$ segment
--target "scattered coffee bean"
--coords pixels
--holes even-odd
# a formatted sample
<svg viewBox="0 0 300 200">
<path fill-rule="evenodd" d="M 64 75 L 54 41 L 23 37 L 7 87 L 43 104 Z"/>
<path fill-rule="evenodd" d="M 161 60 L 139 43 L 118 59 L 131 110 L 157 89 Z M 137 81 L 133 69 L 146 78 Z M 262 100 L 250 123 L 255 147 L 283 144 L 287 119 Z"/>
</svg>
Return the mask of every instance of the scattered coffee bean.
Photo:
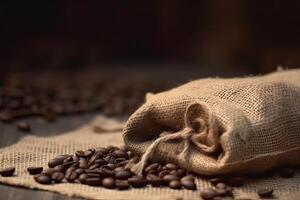
<svg viewBox="0 0 300 200">
<path fill-rule="evenodd" d="M 29 173 L 29 174 L 34 175 L 41 173 L 43 171 L 43 167 L 28 167 L 27 170 Z"/>
<path fill-rule="evenodd" d="M 286 178 L 290 178 L 294 176 L 295 170 L 291 168 L 284 168 L 282 169 L 281 169 L 279 173 L 281 177 Z"/>
<path fill-rule="evenodd" d="M 194 180 L 190 179 L 181 179 L 180 181 L 183 187 L 190 190 L 196 190 L 197 188 L 196 184 L 195 184 Z"/>
<path fill-rule="evenodd" d="M 50 168 L 54 168 L 55 166 L 63 164 L 63 160 L 62 159 L 54 158 L 56 159 L 52 159 L 48 161 L 48 165 Z"/>
<path fill-rule="evenodd" d="M 111 189 L 115 187 L 115 180 L 112 178 L 104 178 L 102 181 L 102 183 L 103 187 Z"/>
<path fill-rule="evenodd" d="M 216 196 L 217 196 L 216 192 L 211 188 L 207 188 L 207 189 L 202 190 L 200 194 L 201 197 L 205 200 L 211 200 Z"/>
<path fill-rule="evenodd" d="M 64 178 L 65 176 L 66 175 L 62 172 L 56 171 L 58 172 L 54 172 L 51 176 L 52 180 L 56 183 L 60 183 Z"/>
<path fill-rule="evenodd" d="M 43 184 L 51 184 L 52 182 L 52 180 L 49 175 L 45 174 L 37 174 L 39 175 L 35 175 L 34 178 L 38 183 Z"/>
<path fill-rule="evenodd" d="M 128 179 L 128 183 L 132 186 L 136 188 L 145 187 L 147 184 L 147 180 L 144 178 L 140 176 L 134 176 Z"/>
<path fill-rule="evenodd" d="M 21 131 L 26 132 L 30 132 L 31 128 L 29 124 L 25 122 L 21 121 L 22 122 L 17 123 L 17 128 Z"/>
<path fill-rule="evenodd" d="M 122 171 L 120 171 L 116 173 L 115 177 L 116 179 L 125 180 L 131 177 L 132 175 L 132 173 L 130 171 L 126 170 Z"/>
<path fill-rule="evenodd" d="M 13 175 L 15 171 L 15 167 L 10 167 L 0 170 L 0 175 L 4 177 L 8 177 Z"/>
<path fill-rule="evenodd" d="M 170 180 L 169 186 L 170 188 L 175 189 L 181 189 L 182 185 L 181 185 L 180 181 L 176 180 L 172 180 L 171 182 Z"/>
<path fill-rule="evenodd" d="M 176 165 L 173 163 L 169 163 L 165 165 L 166 168 L 170 170 L 176 170 L 178 168 L 177 165 Z"/>
<path fill-rule="evenodd" d="M 258 192 L 257 192 L 260 197 L 263 198 L 269 198 L 273 196 L 273 189 L 267 188 L 263 189 L 258 190 Z"/>
<path fill-rule="evenodd" d="M 101 178 L 97 177 L 93 177 L 89 178 L 86 178 L 84 182 L 85 182 L 85 184 L 92 186 L 100 186 L 101 184 Z"/>
</svg>

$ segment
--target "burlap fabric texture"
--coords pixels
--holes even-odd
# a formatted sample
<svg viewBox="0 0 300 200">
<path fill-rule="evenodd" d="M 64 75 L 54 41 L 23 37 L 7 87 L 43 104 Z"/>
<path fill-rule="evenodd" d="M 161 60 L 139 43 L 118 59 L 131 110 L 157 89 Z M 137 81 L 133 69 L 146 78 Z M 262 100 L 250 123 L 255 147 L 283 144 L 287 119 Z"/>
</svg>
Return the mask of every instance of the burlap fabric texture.
<svg viewBox="0 0 300 200">
<path fill-rule="evenodd" d="M 153 95 L 148 95 L 146 102 L 128 119 L 123 135 L 125 143 L 135 152 L 145 156 L 136 168 L 136 172 L 141 172 L 143 166 L 148 160 L 173 161 L 182 167 L 198 174 L 211 175 L 230 173 L 255 173 L 265 171 L 275 167 L 300 165 L 300 70 L 287 70 L 275 72 L 264 76 L 225 79 L 219 78 L 209 78 L 193 81 L 171 90 Z"/>
</svg>

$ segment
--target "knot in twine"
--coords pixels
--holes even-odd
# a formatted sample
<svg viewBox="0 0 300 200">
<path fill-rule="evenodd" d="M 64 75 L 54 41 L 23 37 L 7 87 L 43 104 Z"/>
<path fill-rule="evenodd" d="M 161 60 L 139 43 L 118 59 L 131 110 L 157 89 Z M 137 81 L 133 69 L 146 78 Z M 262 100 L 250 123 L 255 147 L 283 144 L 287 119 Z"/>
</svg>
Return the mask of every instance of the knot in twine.
<svg viewBox="0 0 300 200">
<path fill-rule="evenodd" d="M 149 158 L 155 151 L 158 145 L 162 143 L 168 142 L 174 140 L 180 140 L 184 142 L 184 146 L 182 150 L 178 156 L 178 159 L 183 162 L 188 162 L 189 154 L 190 150 L 193 145 L 198 149 L 209 153 L 214 152 L 217 148 L 218 142 L 219 137 L 217 133 L 211 126 L 214 126 L 215 122 L 212 117 L 211 113 L 208 112 L 208 110 L 198 103 L 192 104 L 188 107 L 184 117 L 184 128 L 179 131 L 174 133 L 170 132 L 165 132 L 161 133 L 159 138 L 158 138 L 147 148 L 140 161 L 136 165 L 132 167 L 132 171 L 136 172 L 138 175 L 142 175 L 143 170 Z"/>
</svg>

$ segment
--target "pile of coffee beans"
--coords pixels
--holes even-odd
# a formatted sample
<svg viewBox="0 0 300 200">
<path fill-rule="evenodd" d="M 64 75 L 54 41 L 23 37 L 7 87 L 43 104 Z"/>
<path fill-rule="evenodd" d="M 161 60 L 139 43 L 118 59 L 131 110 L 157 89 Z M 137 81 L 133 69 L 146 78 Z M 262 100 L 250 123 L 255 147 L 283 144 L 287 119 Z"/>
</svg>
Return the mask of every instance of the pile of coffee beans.
<svg viewBox="0 0 300 200">
<path fill-rule="evenodd" d="M 158 163 L 152 163 L 145 168 L 143 176 L 138 176 L 129 169 L 133 164 L 138 162 L 139 158 L 134 156 L 132 152 L 125 149 L 125 147 L 119 148 L 114 146 L 110 146 L 105 148 L 89 149 L 84 151 L 80 150 L 76 151 L 74 155 L 60 155 L 48 161 L 48 168 L 43 170 L 43 167 L 28 167 L 28 171 L 39 184 L 52 184 L 64 181 L 72 183 L 75 182 L 92 186 L 99 186 L 110 189 L 114 189 L 124 190 L 131 187 L 135 188 L 139 188 L 151 185 L 154 187 L 168 187 L 174 189 L 183 189 L 196 190 L 195 177 L 171 162 L 163 165 Z"/>
</svg>

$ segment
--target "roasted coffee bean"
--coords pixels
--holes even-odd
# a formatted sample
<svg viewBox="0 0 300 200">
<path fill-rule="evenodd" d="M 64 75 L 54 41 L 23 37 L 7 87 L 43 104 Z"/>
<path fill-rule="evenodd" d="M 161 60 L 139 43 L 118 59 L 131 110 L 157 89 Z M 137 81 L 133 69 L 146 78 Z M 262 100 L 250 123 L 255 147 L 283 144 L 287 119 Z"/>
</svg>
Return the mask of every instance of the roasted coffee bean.
<svg viewBox="0 0 300 200">
<path fill-rule="evenodd" d="M 61 159 L 54 158 L 56 159 L 52 159 L 48 161 L 48 165 L 50 168 L 54 168 L 55 166 L 63 164 L 63 160 Z"/>
<path fill-rule="evenodd" d="M 79 157 L 75 155 L 72 156 L 73 161 L 78 162 L 79 161 Z"/>
<path fill-rule="evenodd" d="M 170 180 L 169 186 L 170 188 L 175 189 L 181 189 L 182 185 L 181 185 L 180 181 L 176 180 L 172 180 L 171 182 Z"/>
<path fill-rule="evenodd" d="M 291 168 L 285 168 L 281 169 L 279 174 L 280 174 L 281 177 L 286 178 L 290 178 L 294 176 L 295 170 Z"/>
<path fill-rule="evenodd" d="M 8 177 L 13 175 L 15 171 L 15 167 L 10 167 L 0 170 L 0 175 L 4 177 Z"/>
<path fill-rule="evenodd" d="M 65 179 L 69 182 L 74 182 L 76 179 L 78 175 L 75 171 L 69 171 L 65 173 Z"/>
<path fill-rule="evenodd" d="M 63 164 L 68 163 L 74 160 L 73 159 L 70 155 L 69 157 L 68 157 L 63 160 Z"/>
<path fill-rule="evenodd" d="M 127 152 L 123 150 L 117 149 L 118 150 L 114 150 L 113 153 L 112 153 L 115 158 L 128 158 Z"/>
<path fill-rule="evenodd" d="M 86 178 L 85 180 L 85 184 L 92 186 L 100 186 L 101 184 L 101 178 L 96 177 L 92 177 L 90 178 Z"/>
<path fill-rule="evenodd" d="M 190 190 L 196 190 L 197 188 L 197 187 L 193 180 L 191 179 L 181 179 L 180 181 L 183 187 Z"/>
<path fill-rule="evenodd" d="M 130 159 L 131 164 L 132 163 L 138 163 L 140 159 L 138 159 L 140 158 L 136 156 Z"/>
<path fill-rule="evenodd" d="M 41 173 L 43 171 L 43 167 L 28 167 L 27 170 L 29 173 L 29 174 L 34 175 Z"/>
<path fill-rule="evenodd" d="M 115 177 L 116 179 L 125 180 L 131 177 L 132 175 L 132 173 L 130 171 L 126 170 L 122 171 L 120 171 L 115 174 Z"/>
<path fill-rule="evenodd" d="M 103 147 L 100 147 L 95 149 L 97 153 L 99 152 L 103 154 L 106 154 L 110 151 L 108 149 Z"/>
<path fill-rule="evenodd" d="M 79 168 L 74 171 L 79 175 L 80 175 L 85 172 L 85 170 L 81 168 Z"/>
<path fill-rule="evenodd" d="M 89 157 L 93 155 L 95 151 L 93 149 L 89 149 L 89 150 L 84 151 L 83 155 L 86 157 Z"/>
<path fill-rule="evenodd" d="M 38 174 L 34 176 L 35 181 L 41 184 L 51 184 L 52 182 L 52 180 L 49 175 L 45 174 Z"/>
<path fill-rule="evenodd" d="M 119 164 L 120 163 L 126 161 L 128 161 L 124 158 L 116 158 L 115 162 Z"/>
<path fill-rule="evenodd" d="M 102 178 L 104 177 L 97 173 L 87 173 L 86 175 L 89 177 L 97 177 Z"/>
<path fill-rule="evenodd" d="M 168 182 L 175 180 L 178 180 L 179 178 L 177 176 L 168 174 L 169 175 L 165 175 L 163 178 L 163 180 L 167 181 Z"/>
<path fill-rule="evenodd" d="M 107 155 L 108 156 L 104 157 L 104 160 L 108 162 L 109 163 L 115 164 L 116 162 L 115 163 L 115 158 L 113 156 Z"/>
<path fill-rule="evenodd" d="M 75 152 L 75 155 L 78 157 L 84 157 L 84 152 L 81 150 L 79 150 Z"/>
<path fill-rule="evenodd" d="M 65 172 L 67 168 L 63 165 L 58 165 L 53 168 L 56 172 Z"/>
<path fill-rule="evenodd" d="M 21 131 L 26 132 L 30 132 L 31 128 L 29 124 L 26 122 L 20 121 L 22 122 L 18 122 L 17 124 L 17 128 Z"/>
<path fill-rule="evenodd" d="M 187 181 L 185 180 L 193 181 L 194 183 L 195 179 L 192 175 L 188 175 L 183 177 L 182 176 L 181 181 Z"/>
<path fill-rule="evenodd" d="M 226 184 L 222 183 L 218 183 L 215 187 L 221 189 L 225 189 L 227 187 Z"/>
<path fill-rule="evenodd" d="M 152 164 L 147 167 L 146 167 L 144 171 L 147 173 L 152 170 L 156 170 L 159 165 L 158 163 L 154 163 Z"/>
<path fill-rule="evenodd" d="M 140 176 L 134 176 L 130 178 L 129 177 L 128 182 L 129 184 L 134 187 L 137 188 L 143 187 L 147 185 L 147 180 Z"/>
<path fill-rule="evenodd" d="M 51 176 L 52 180 L 56 183 L 60 183 L 64 178 L 65 174 L 63 172 L 57 171 L 58 172 L 54 172 Z"/>
<path fill-rule="evenodd" d="M 207 188 L 205 189 L 200 192 L 200 196 L 205 200 L 211 200 L 216 196 L 217 196 L 216 192 L 211 188 Z"/>
<path fill-rule="evenodd" d="M 159 177 L 163 178 L 161 177 L 165 177 L 164 176 L 169 174 L 169 171 L 168 170 L 164 170 L 160 172 L 159 171 L 159 175 L 158 173 Z"/>
<path fill-rule="evenodd" d="M 111 189 L 115 187 L 115 180 L 112 178 L 104 178 L 102 181 L 102 185 L 103 187 Z"/>
<path fill-rule="evenodd" d="M 226 181 L 223 179 L 225 178 L 219 178 L 221 177 L 217 178 L 213 178 L 209 180 L 211 184 L 215 186 L 216 185 L 219 183 Z"/>
<path fill-rule="evenodd" d="M 66 162 L 62 164 L 66 169 L 67 169 L 72 166 L 77 167 L 76 164 L 79 165 L 79 163 L 75 161 L 68 161 L 70 162 Z"/>
<path fill-rule="evenodd" d="M 168 169 L 171 170 L 176 170 L 178 168 L 176 164 L 172 163 L 168 163 L 164 166 Z"/>
<path fill-rule="evenodd" d="M 178 169 L 177 172 L 178 176 L 181 178 L 186 175 L 186 171 L 182 169 Z"/>
<path fill-rule="evenodd" d="M 91 164 L 95 164 L 95 161 L 101 158 L 100 155 L 100 153 L 94 153 L 92 157 L 89 159 L 89 163 Z"/>
<path fill-rule="evenodd" d="M 130 187 L 127 181 L 116 181 L 115 186 L 118 190 L 125 190 L 129 188 Z"/>
<path fill-rule="evenodd" d="M 83 184 L 87 183 L 86 182 L 87 177 L 88 179 L 88 175 L 84 173 L 82 173 L 78 178 L 79 182 Z"/>
<path fill-rule="evenodd" d="M 54 168 L 48 168 L 44 170 L 43 171 L 42 173 L 50 176 L 55 172 Z"/>
<path fill-rule="evenodd" d="M 257 192 L 260 197 L 263 198 L 269 198 L 273 196 L 273 189 L 267 188 L 263 189 L 258 190 L 258 192 Z"/>
</svg>

